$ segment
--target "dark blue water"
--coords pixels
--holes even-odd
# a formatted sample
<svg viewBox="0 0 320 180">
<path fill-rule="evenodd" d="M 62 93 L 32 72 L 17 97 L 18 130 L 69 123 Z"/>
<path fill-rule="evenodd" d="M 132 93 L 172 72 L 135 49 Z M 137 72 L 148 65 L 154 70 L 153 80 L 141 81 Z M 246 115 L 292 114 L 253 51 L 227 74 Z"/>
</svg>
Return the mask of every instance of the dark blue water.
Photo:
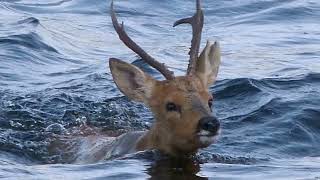
<svg viewBox="0 0 320 180">
<path fill-rule="evenodd" d="M 131 102 L 119 92 L 112 80 L 108 65 L 108 58 L 117 57 L 140 66 L 157 78 L 162 78 L 159 74 L 146 66 L 129 50 L 120 42 L 113 29 L 109 15 L 110 1 L 100 0 L 49 0 L 45 1 L 25 0 L 0 0 L 0 178 L 25 179 L 168 179 L 320 179 L 320 2 L 316 0 L 270 0 L 266 1 L 250 0 L 204 0 L 205 22 L 203 33 L 202 47 L 206 39 L 219 40 L 222 48 L 222 63 L 218 77 L 218 82 L 209 90 L 215 95 L 214 111 L 222 123 L 222 134 L 218 142 L 203 150 L 195 157 L 182 162 L 162 157 L 156 152 L 142 152 L 117 159 L 94 164 L 79 165 L 65 164 L 68 155 L 52 152 L 50 147 L 59 134 L 69 135 L 82 133 L 81 128 L 85 125 L 93 129 L 88 133 L 105 132 L 123 133 L 127 131 L 148 129 L 153 121 L 151 113 L 143 105 Z M 194 1 L 170 0 L 161 1 L 153 0 L 114 1 L 119 18 L 125 21 L 127 32 L 152 55 L 168 64 L 175 74 L 182 75 L 187 67 L 187 54 L 191 37 L 191 28 L 187 26 L 172 28 L 173 21 L 194 13 Z"/>
</svg>

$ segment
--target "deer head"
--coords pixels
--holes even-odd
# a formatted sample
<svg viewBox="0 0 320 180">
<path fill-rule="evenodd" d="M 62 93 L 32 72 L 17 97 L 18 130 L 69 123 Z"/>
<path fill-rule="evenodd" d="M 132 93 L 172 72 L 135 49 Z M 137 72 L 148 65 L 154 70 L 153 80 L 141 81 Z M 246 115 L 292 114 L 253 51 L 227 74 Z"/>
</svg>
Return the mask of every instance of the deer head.
<svg viewBox="0 0 320 180">
<path fill-rule="evenodd" d="M 219 132 L 220 127 L 220 123 L 212 114 L 212 108 L 213 98 L 208 89 L 216 80 L 220 63 L 220 50 L 218 42 L 212 44 L 208 41 L 206 46 L 199 56 L 199 51 L 204 18 L 200 3 L 200 0 L 197 0 L 197 8 L 196 13 L 192 17 L 179 20 L 174 23 L 175 26 L 185 23 L 191 24 L 193 33 L 189 55 L 190 55 L 189 63 L 186 75 L 175 77 L 173 73 L 163 64 L 158 62 L 148 54 L 129 37 L 125 31 L 123 23 L 119 24 L 111 2 L 111 14 L 113 26 L 123 43 L 141 57 L 144 61 L 157 70 L 167 79 L 160 81 L 156 80 L 137 67 L 115 58 L 110 58 L 109 64 L 114 81 L 121 92 L 134 101 L 142 102 L 151 109 L 155 118 L 155 122 L 148 133 L 141 139 L 137 146 L 138 150 L 150 149 L 155 148 L 172 155 L 180 155 L 193 154 L 200 148 L 206 147 L 213 143 Z"/>
</svg>

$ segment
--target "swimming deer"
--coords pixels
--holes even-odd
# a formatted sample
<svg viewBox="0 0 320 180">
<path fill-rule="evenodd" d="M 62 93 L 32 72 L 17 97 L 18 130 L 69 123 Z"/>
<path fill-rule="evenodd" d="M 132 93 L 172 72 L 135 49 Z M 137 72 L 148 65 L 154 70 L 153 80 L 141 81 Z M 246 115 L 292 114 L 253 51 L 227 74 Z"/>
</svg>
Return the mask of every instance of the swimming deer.
<svg viewBox="0 0 320 180">
<path fill-rule="evenodd" d="M 110 58 L 109 64 L 114 81 L 121 92 L 134 101 L 142 102 L 151 109 L 155 119 L 155 122 L 149 131 L 140 136 L 135 145 L 137 151 L 149 149 L 157 149 L 161 151 L 174 156 L 194 154 L 200 148 L 208 147 L 215 139 L 219 132 L 220 124 L 216 117 L 212 116 L 212 108 L 213 98 L 208 89 L 216 80 L 220 63 L 220 52 L 219 45 L 216 41 L 213 45 L 208 41 L 206 46 L 199 57 L 199 51 L 204 18 L 203 12 L 201 8 L 200 0 L 197 0 L 196 13 L 192 17 L 179 20 L 174 23 L 174 27 L 181 24 L 187 23 L 191 24 L 193 33 L 192 42 L 189 54 L 190 56 L 189 63 L 186 75 L 175 77 L 173 73 L 163 64 L 157 61 L 136 44 L 125 32 L 123 23 L 119 24 L 113 8 L 113 2 L 111 5 L 111 15 L 113 25 L 121 41 L 129 48 L 137 54 L 148 64 L 160 72 L 166 79 L 162 81 L 156 80 L 135 66 L 115 58 Z"/>
<path fill-rule="evenodd" d="M 201 7 L 200 0 L 196 1 L 196 13 L 191 17 L 182 19 L 175 22 L 173 27 L 186 23 L 191 24 L 193 35 L 191 43 L 189 63 L 186 76 L 177 76 L 163 64 L 154 59 L 131 39 L 125 31 L 123 23 L 119 25 L 113 6 L 113 1 L 111 4 L 111 17 L 114 28 L 120 39 L 126 46 L 137 54 L 148 64 L 160 72 L 165 78 L 165 80 L 160 81 L 153 78 L 134 65 L 130 64 L 115 58 L 109 58 L 109 65 L 114 82 L 123 94 L 133 101 L 142 102 L 149 107 L 153 114 L 155 121 L 150 130 L 143 132 L 130 132 L 113 139 L 94 136 L 84 140 L 81 146 L 83 150 L 79 155 L 76 162 L 92 162 L 114 156 L 120 156 L 125 154 L 143 150 L 156 149 L 164 153 L 175 157 L 192 155 L 196 153 L 199 148 L 205 148 L 214 142 L 220 131 L 220 124 L 216 117 L 212 115 L 212 108 L 213 98 L 208 89 L 216 80 L 220 63 L 220 50 L 218 42 L 212 44 L 208 41 L 205 47 L 199 56 L 201 36 L 204 20 L 204 16 Z"/>
</svg>

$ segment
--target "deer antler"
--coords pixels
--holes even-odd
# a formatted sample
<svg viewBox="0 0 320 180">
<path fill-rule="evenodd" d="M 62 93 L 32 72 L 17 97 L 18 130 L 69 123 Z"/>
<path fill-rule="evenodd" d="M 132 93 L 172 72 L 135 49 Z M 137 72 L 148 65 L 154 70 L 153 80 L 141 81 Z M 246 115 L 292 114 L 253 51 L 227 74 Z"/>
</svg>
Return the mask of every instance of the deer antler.
<svg viewBox="0 0 320 180">
<path fill-rule="evenodd" d="M 123 21 L 121 25 L 119 24 L 115 13 L 113 7 L 113 0 L 111 3 L 111 16 L 113 25 L 121 41 L 129 48 L 137 54 L 148 64 L 153 67 L 161 73 L 165 78 L 169 80 L 174 79 L 174 73 L 168 69 L 167 68 L 164 63 L 161 63 L 157 61 L 152 57 L 148 54 L 138 45 L 129 37 L 124 29 L 124 26 Z"/>
<path fill-rule="evenodd" d="M 201 39 L 201 35 L 203 26 L 204 18 L 203 12 L 201 8 L 201 5 L 200 0 L 197 0 L 196 7 L 197 8 L 196 12 L 193 16 L 188 18 L 184 18 L 179 20 L 174 23 L 173 27 L 177 26 L 181 24 L 185 24 L 186 23 L 191 24 L 193 33 L 193 35 L 191 43 L 191 47 L 189 53 L 190 56 L 189 63 L 187 71 L 187 75 L 193 74 L 195 70 L 195 64 L 198 58 L 199 51 Z"/>
</svg>

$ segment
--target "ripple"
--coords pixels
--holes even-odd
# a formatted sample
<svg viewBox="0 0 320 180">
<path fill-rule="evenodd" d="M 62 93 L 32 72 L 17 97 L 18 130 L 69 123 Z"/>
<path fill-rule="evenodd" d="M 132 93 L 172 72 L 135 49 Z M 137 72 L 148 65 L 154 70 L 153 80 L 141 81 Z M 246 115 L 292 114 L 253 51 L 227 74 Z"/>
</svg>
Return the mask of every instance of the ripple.
<svg viewBox="0 0 320 180">
<path fill-rule="evenodd" d="M 244 165 L 255 164 L 268 161 L 271 159 L 263 158 L 258 158 L 252 157 L 234 156 L 218 154 L 208 153 L 200 153 L 196 158 L 202 163 L 212 163 L 231 164 L 240 164 Z"/>
<path fill-rule="evenodd" d="M 30 24 L 36 26 L 40 24 L 40 23 L 39 19 L 38 19 L 34 17 L 30 17 L 22 20 L 20 20 L 16 23 L 20 25 L 21 24 Z"/>
<path fill-rule="evenodd" d="M 261 92 L 261 88 L 260 90 L 259 87 L 255 86 L 254 81 L 255 80 L 249 79 L 236 79 L 228 81 L 220 82 L 214 87 L 215 92 L 214 92 L 217 98 L 228 98 L 233 97 L 238 95 L 242 96 L 241 95 L 245 96 L 248 94 L 255 94 Z"/>
<path fill-rule="evenodd" d="M 53 52 L 58 53 L 58 51 L 54 48 L 44 43 L 39 36 L 35 33 L 30 33 L 28 34 L 13 35 L 5 37 L 0 37 L 0 45 L 4 46 L 2 45 L 9 46 L 7 45 L 14 46 L 21 46 L 32 49 L 40 50 L 44 50 Z"/>
</svg>

